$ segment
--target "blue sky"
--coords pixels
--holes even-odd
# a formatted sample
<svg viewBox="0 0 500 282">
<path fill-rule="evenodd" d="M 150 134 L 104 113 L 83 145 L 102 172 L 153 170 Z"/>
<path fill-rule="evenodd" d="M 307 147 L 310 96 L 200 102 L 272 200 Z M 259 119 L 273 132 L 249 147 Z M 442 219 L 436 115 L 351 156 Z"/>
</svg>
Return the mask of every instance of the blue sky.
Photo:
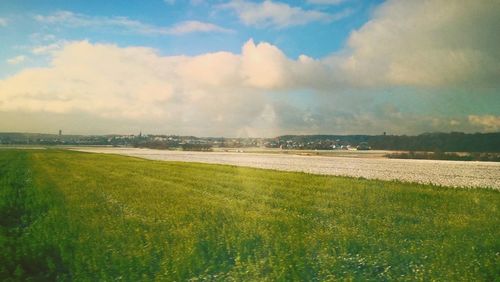
<svg viewBox="0 0 500 282">
<path fill-rule="evenodd" d="M 113 1 L 14 1 L 0 0 L 0 117 L 0 131 L 51 131 L 69 126 L 66 131 L 77 133 L 130 133 L 140 128 L 153 133 L 241 136 L 264 136 L 293 133 L 337 133 L 342 134 L 392 132 L 398 134 L 415 134 L 430 131 L 500 131 L 499 68 L 498 3 L 487 1 L 376 1 L 342 0 L 266 1 L 234 0 L 205 1 L 201 0 Z"/>
<path fill-rule="evenodd" d="M 303 53 L 315 58 L 320 58 L 342 49 L 351 31 L 358 28 L 368 21 L 372 11 L 380 1 L 346 1 L 335 5 L 321 4 L 312 4 L 305 1 L 282 2 L 294 7 L 307 11 L 312 10 L 327 14 L 346 14 L 338 19 L 326 20 L 311 20 L 304 24 L 290 24 L 289 26 L 247 25 L 240 21 L 236 12 L 227 8 L 222 8 L 224 1 L 126 1 L 20 1 L 1 1 L 0 17 L 10 23 L 0 31 L 2 38 L 1 54 L 3 61 L 15 56 L 38 43 L 43 44 L 43 40 L 36 38 L 36 34 L 51 35 L 58 39 L 73 40 L 87 39 L 94 42 L 108 42 L 123 46 L 148 46 L 158 50 L 165 55 L 194 55 L 219 51 L 240 52 L 241 47 L 250 37 L 259 42 L 264 41 L 277 46 L 288 56 L 296 57 Z M 197 21 L 210 23 L 232 31 L 228 32 L 208 33 L 196 32 L 173 35 L 142 34 L 136 31 L 128 30 L 120 26 L 100 26 L 90 27 L 86 26 L 44 25 L 36 20 L 36 16 L 50 16 L 58 12 L 70 12 L 80 17 L 86 17 L 90 20 L 103 20 L 121 17 L 159 28 L 168 28 L 185 21 Z M 10 73 L 8 65 L 3 68 L 2 76 Z M 35 56 L 30 60 L 38 60 Z"/>
</svg>

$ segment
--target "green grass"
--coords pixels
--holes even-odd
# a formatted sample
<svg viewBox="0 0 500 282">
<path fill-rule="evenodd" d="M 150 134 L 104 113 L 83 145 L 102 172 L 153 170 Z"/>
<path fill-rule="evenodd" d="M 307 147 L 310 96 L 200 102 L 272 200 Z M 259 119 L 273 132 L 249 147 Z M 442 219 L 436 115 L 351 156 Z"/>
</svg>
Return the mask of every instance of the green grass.
<svg viewBox="0 0 500 282">
<path fill-rule="evenodd" d="M 90 154 L 58 150 L 2 150 L 0 154 L 0 280 L 72 280 L 81 281 L 114 280 L 136 281 L 145 280 L 173 281 L 198 280 L 267 280 L 276 281 L 305 280 L 395 280 L 494 281 L 500 278 L 500 192 L 486 189 L 466 190 L 402 183 L 304 174 L 217 165 L 152 161 L 112 155 Z"/>
</svg>

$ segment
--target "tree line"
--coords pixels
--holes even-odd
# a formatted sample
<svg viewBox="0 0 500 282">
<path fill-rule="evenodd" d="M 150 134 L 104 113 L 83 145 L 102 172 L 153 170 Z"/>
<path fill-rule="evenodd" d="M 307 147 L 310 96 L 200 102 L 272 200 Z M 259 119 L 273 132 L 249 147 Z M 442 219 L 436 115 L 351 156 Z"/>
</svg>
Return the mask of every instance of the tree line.
<svg viewBox="0 0 500 282">
<path fill-rule="evenodd" d="M 402 135 L 289 135 L 277 137 L 280 141 L 289 140 L 306 143 L 308 142 L 331 141 L 348 144 L 355 146 L 362 142 L 367 142 L 372 149 L 383 150 L 417 151 L 438 152 L 500 152 L 500 132 L 492 133 L 474 133 L 470 134 L 461 132 L 452 132 L 450 133 L 426 133 L 414 136 Z"/>
</svg>

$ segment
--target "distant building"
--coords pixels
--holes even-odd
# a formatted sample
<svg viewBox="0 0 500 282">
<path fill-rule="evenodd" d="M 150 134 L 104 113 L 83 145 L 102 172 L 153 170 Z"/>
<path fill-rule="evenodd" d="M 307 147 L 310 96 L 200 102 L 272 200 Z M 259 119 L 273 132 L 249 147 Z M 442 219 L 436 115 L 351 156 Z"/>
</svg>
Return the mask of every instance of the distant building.
<svg viewBox="0 0 500 282">
<path fill-rule="evenodd" d="M 62 130 L 60 128 L 59 132 L 59 136 L 62 136 Z"/>
</svg>

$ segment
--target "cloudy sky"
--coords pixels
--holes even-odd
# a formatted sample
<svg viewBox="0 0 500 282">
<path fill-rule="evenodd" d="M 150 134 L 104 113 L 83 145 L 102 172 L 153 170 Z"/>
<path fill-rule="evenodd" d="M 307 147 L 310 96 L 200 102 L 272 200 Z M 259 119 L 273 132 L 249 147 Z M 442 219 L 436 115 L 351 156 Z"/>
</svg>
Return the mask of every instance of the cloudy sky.
<svg viewBox="0 0 500 282">
<path fill-rule="evenodd" d="M 415 134 L 438 131 L 492 132 L 500 129 L 500 0 L 417 0 L 413 1 L 345 0 L 270 0 L 262 1 L 240 0 L 108 0 L 46 0 L 0 0 L 0 131 L 33 132 L 55 132 L 94 134 L 138 132 L 206 136 L 275 136 L 283 134 L 380 134 L 385 131 L 391 134 Z"/>
</svg>

